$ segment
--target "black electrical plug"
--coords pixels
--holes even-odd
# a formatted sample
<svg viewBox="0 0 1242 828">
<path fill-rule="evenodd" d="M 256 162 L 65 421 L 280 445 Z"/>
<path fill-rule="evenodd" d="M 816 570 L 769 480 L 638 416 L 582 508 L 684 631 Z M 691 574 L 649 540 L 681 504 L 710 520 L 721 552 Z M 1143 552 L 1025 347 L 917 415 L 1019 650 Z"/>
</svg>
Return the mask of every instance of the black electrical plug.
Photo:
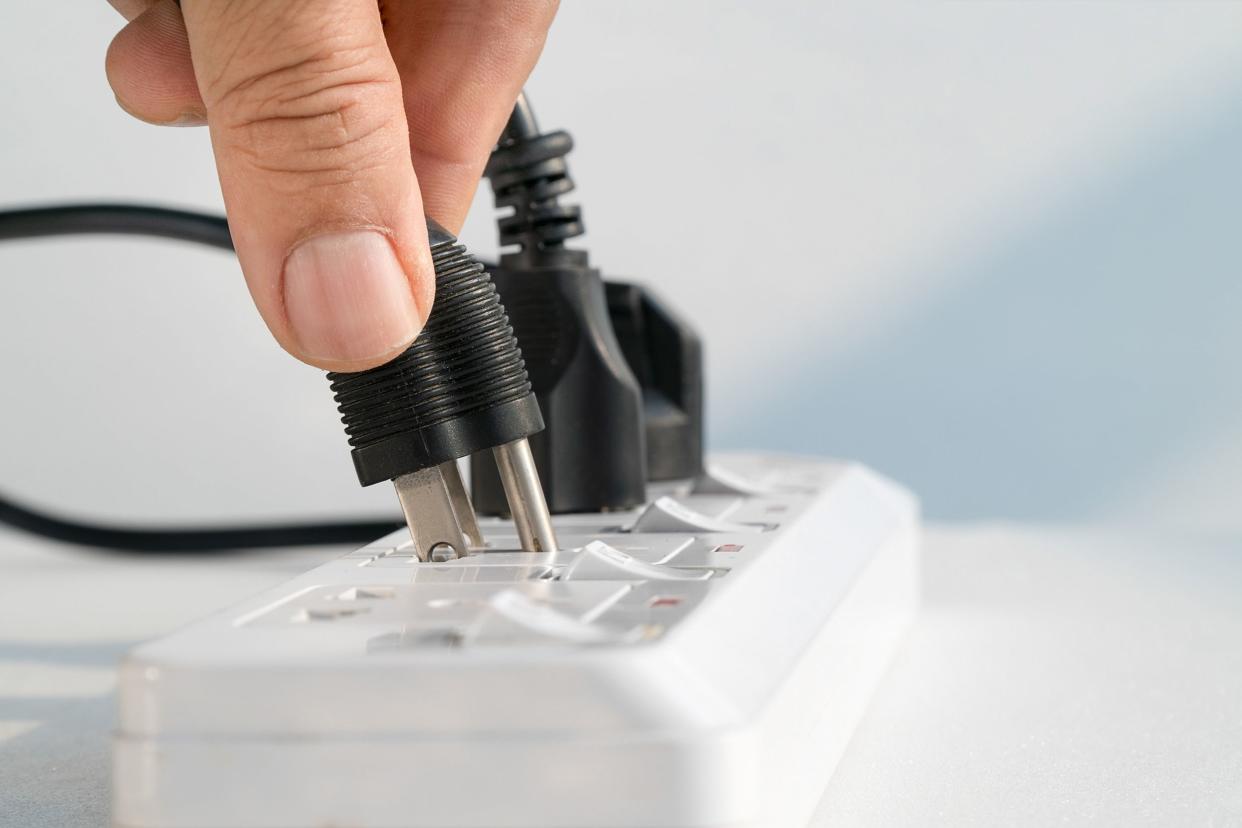
<svg viewBox="0 0 1242 828">
<path fill-rule="evenodd" d="M 579 207 L 559 204 L 558 198 L 574 189 L 565 160 L 573 141 L 565 131 L 541 134 L 524 95 L 517 105 L 486 168 L 498 207 L 513 209 L 499 221 L 501 246 L 512 248 L 491 271 L 525 357 L 547 428 L 530 441 L 552 513 L 595 512 L 630 508 L 645 502 L 646 458 L 642 391 L 614 333 L 601 272 L 591 267 L 585 251 L 566 248 L 564 242 L 584 233 Z M 504 514 L 507 510 L 500 479 L 486 464 L 472 462 L 472 482 L 475 504 L 485 513 Z"/>
<path fill-rule="evenodd" d="M 513 515 L 524 550 L 554 551 L 556 543 L 538 475 L 527 439 L 545 426 L 518 345 L 491 280 L 483 268 L 448 231 L 428 219 L 427 224 L 436 281 L 436 299 L 423 331 L 406 351 L 388 363 L 363 372 L 328 374 L 343 421 L 361 485 L 393 480 L 414 541 L 416 555 L 424 561 L 448 555 L 461 556 L 484 542 L 455 461 L 491 448 L 509 514 Z"/>
<path fill-rule="evenodd" d="M 704 406 L 705 398 L 702 343 L 692 326 L 644 285 L 609 280 L 606 284 L 607 298 L 612 325 L 623 352 L 642 389 L 647 457 L 647 477 L 650 482 L 701 478 L 704 473 Z"/>
</svg>

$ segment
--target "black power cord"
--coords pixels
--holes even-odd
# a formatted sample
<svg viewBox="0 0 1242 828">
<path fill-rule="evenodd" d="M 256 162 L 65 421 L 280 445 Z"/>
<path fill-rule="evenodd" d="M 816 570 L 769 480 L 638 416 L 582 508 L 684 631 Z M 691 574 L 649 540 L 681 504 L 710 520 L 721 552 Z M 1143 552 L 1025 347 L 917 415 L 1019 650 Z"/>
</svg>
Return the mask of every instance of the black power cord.
<svg viewBox="0 0 1242 828">
<path fill-rule="evenodd" d="M 644 482 L 695 478 L 703 472 L 704 379 L 702 345 L 694 330 L 645 285 L 611 277 L 605 280 L 584 251 L 566 245 L 586 232 L 580 207 L 559 201 L 575 189 L 567 158 L 575 143 L 565 130 L 542 131 L 527 98 L 522 94 L 485 169 L 498 210 L 508 211 L 497 220 L 503 254 L 491 271 L 527 363 L 547 429 L 530 440 L 552 512 L 595 512 L 628 508 L 645 501 Z M 488 513 L 504 509 L 495 475 L 475 463 L 473 477 L 475 506 Z"/>
<path fill-rule="evenodd" d="M 558 201 L 575 188 L 565 160 L 574 143 L 565 131 L 541 132 L 525 95 L 520 97 L 487 167 L 497 207 L 511 211 L 498 219 L 501 244 L 510 250 L 487 269 L 505 304 L 548 427 L 530 442 L 553 512 L 602 511 L 630 507 L 644 500 L 645 480 L 690 479 L 702 470 L 702 357 L 696 334 L 640 285 L 603 281 L 583 250 L 568 249 L 564 242 L 584 234 L 580 208 Z M 366 542 L 398 526 L 396 522 L 365 520 L 265 526 L 207 527 L 149 527 L 107 526 L 50 515 L 0 495 L 0 523 L 53 539 L 114 551 L 200 553 L 244 549 Z M 101 203 L 0 211 L 0 240 L 83 234 L 137 235 L 187 241 L 224 250 L 234 249 L 226 219 L 222 216 L 142 205 Z M 508 502 L 494 467 L 474 461 L 474 504 L 486 513 L 508 513 Z M 363 469 L 381 449 L 367 445 L 359 474 L 364 484 L 374 475 Z M 436 416 L 421 425 L 441 428 Z M 351 420 L 357 413 L 353 402 L 347 402 Z M 358 461 L 358 440 L 350 433 Z"/>
<path fill-rule="evenodd" d="M 491 272 L 525 359 L 546 427 L 529 441 L 552 513 L 619 511 L 644 502 L 647 473 L 643 391 L 616 336 L 602 273 L 590 265 L 587 251 L 565 245 L 585 232 L 580 207 L 559 201 L 575 189 L 566 158 L 574 144 L 566 131 L 542 132 L 527 99 L 522 95 L 484 171 L 492 186 L 496 208 L 509 211 L 498 220 L 501 246 L 507 249 Z M 503 485 L 494 471 L 476 459 L 471 474 L 474 505 L 484 514 L 506 513 Z"/>
<path fill-rule="evenodd" d="M 149 553 L 209 553 L 244 549 L 365 543 L 400 526 L 397 521 L 366 520 L 262 526 L 200 527 L 160 527 L 106 526 L 52 515 L 18 503 L 0 493 L 0 523 L 54 540 L 114 551 Z M 233 249 L 226 219 L 222 216 L 142 205 L 112 204 L 81 204 L 0 211 L 0 240 L 87 234 L 112 234 L 150 236 L 191 242 L 225 250 Z"/>
<path fill-rule="evenodd" d="M 151 553 L 214 553 L 226 551 L 265 548 L 366 543 L 394 530 L 401 524 L 395 521 L 350 521 L 261 526 L 209 527 L 149 527 L 105 526 L 53 516 L 18 504 L 0 495 L 0 523 L 37 535 L 58 541 L 118 552 Z"/>
<path fill-rule="evenodd" d="M 233 246 L 226 219 L 220 216 L 196 212 L 141 205 L 101 203 L 97 204 L 76 204 L 0 211 L 0 240 L 9 240 L 68 235 L 93 234 L 136 235 L 186 241 L 231 251 Z"/>
</svg>

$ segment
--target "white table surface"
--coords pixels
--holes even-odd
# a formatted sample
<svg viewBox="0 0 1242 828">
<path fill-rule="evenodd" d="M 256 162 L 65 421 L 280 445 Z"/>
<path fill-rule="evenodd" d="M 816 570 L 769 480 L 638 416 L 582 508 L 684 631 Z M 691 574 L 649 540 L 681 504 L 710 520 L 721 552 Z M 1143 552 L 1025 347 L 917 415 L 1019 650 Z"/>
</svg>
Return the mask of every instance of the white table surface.
<svg viewBox="0 0 1242 828">
<path fill-rule="evenodd" d="M 825 795 L 813 825 L 1030 825 L 1067 824 L 1242 826 L 1242 543 L 1112 529 L 942 526 L 927 531 L 924 560 L 924 605 Z M 0 530 L 0 826 L 106 826 L 108 819 L 109 737 L 113 721 L 115 663 L 126 649 L 312 567 L 340 550 L 300 550 L 211 558 L 135 558 L 76 551 Z"/>
</svg>

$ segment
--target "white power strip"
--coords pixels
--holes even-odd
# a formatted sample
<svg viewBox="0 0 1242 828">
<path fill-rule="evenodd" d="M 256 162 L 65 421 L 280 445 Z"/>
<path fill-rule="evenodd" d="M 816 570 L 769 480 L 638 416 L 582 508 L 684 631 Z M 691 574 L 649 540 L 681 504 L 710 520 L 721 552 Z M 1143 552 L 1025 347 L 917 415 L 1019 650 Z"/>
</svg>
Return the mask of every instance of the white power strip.
<svg viewBox="0 0 1242 828">
<path fill-rule="evenodd" d="M 242 604 L 136 650 L 123 666 L 114 761 L 114 822 L 126 828 L 309 828 L 316 825 L 415 828 L 788 828 L 806 824 L 915 606 L 917 568 L 918 506 L 904 491 L 860 467 L 786 457 L 731 455 L 704 482 L 666 487 L 644 510 L 556 518 L 562 551 L 553 557 L 517 551 L 511 523 L 484 520 L 488 551 L 444 563 L 420 563 L 410 554 L 407 531 L 392 534 Z"/>
</svg>

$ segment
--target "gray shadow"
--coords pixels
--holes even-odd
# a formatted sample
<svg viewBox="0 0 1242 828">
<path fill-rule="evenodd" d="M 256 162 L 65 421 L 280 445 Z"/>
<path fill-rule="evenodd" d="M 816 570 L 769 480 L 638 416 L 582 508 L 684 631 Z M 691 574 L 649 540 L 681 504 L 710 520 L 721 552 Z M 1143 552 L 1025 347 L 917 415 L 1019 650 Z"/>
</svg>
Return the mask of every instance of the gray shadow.
<svg viewBox="0 0 1242 828">
<path fill-rule="evenodd" d="M 950 286 L 914 310 L 911 316 L 850 352 L 832 353 L 827 343 L 808 343 L 800 375 L 787 372 L 755 395 L 768 403 L 725 426 L 718 444 L 825 454 L 862 460 L 916 489 L 933 518 L 1086 519 L 1102 512 L 1129 482 L 1157 470 L 1177 454 L 1240 421 L 1242 410 L 1242 96 L 1235 94 L 1193 129 L 1168 137 L 1137 161 L 1077 186 L 1077 194 L 1013 237 L 947 275 Z"/>
<path fill-rule="evenodd" d="M 0 742 L 0 767 L 4 768 L 0 785 L 0 826 L 22 826 L 26 828 L 61 828 L 65 826 L 107 826 L 110 818 L 110 766 L 111 735 L 115 722 L 116 694 L 109 692 L 98 696 L 62 698 L 50 697 L 0 697 L 0 719 L 34 721 L 40 723 L 23 734 Z M 115 667 L 136 641 L 114 641 L 78 644 L 5 642 L 0 645 L 0 660 L 35 660 L 45 663 Z"/>
<path fill-rule="evenodd" d="M 110 818 L 110 735 L 114 721 L 115 696 L 110 693 L 98 697 L 51 700 L 44 699 L 6 700 L 6 716 L 24 714 L 28 717 L 42 720 L 41 724 L 29 732 L 0 743 L 0 764 L 4 769 L 0 793 L 0 825 L 27 828 L 64 828 L 68 826 L 107 826 Z"/>
<path fill-rule="evenodd" d="M 124 654 L 136 645 L 137 641 L 76 643 L 64 642 L 29 642 L 5 641 L 0 643 L 0 660 L 22 661 L 27 660 L 48 663 L 88 666 L 102 666 L 115 667 L 120 661 Z"/>
</svg>

